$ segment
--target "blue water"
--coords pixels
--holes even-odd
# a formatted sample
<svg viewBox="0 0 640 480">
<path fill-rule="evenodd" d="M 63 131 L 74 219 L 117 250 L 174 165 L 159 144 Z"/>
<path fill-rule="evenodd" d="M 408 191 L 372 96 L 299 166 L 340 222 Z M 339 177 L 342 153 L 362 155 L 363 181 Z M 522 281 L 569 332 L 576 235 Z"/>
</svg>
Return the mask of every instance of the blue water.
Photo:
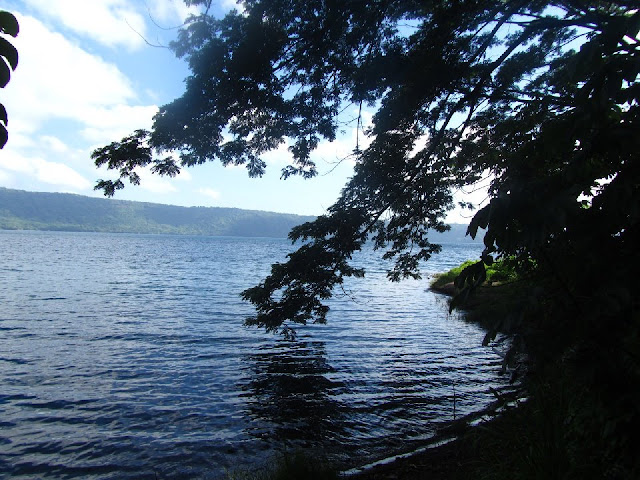
<svg viewBox="0 0 640 480">
<path fill-rule="evenodd" d="M 409 449 L 432 436 L 438 423 L 452 419 L 454 387 L 458 415 L 478 410 L 494 399 L 489 389 L 506 387 L 507 379 L 500 375 L 500 358 L 493 349 L 480 346 L 485 332 L 455 315 L 448 315 L 445 298 L 428 290 L 428 273 L 443 271 L 479 254 L 479 245 L 445 245 L 443 252 L 427 263 L 425 279 L 391 284 L 385 278 L 385 265 L 376 253 L 367 250 L 355 260 L 368 268 L 365 280 L 353 279 L 332 301 L 327 324 L 300 328 L 295 343 L 241 324 L 252 308 L 241 301 L 239 293 L 263 279 L 273 261 L 283 260 L 291 247 L 285 239 L 262 239 L 16 231 L 1 232 L 0 291 L 0 474 L 13 478 L 217 478 L 228 469 L 259 464 L 278 451 L 300 449 L 320 453 L 340 465 L 353 466 Z"/>
</svg>

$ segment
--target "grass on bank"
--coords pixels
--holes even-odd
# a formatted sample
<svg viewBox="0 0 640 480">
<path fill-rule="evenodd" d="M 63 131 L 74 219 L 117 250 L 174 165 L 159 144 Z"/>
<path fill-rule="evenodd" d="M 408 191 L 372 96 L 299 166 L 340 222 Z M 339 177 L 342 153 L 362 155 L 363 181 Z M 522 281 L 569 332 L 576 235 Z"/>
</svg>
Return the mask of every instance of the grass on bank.
<svg viewBox="0 0 640 480">
<path fill-rule="evenodd" d="M 485 267 L 487 276 L 485 284 L 490 286 L 496 284 L 501 284 L 516 281 L 519 277 L 514 267 L 508 260 L 498 260 L 491 265 Z M 468 260 L 444 273 L 436 274 L 431 284 L 432 288 L 441 288 L 450 283 L 453 283 L 456 277 L 461 273 L 463 269 L 477 262 L 477 260 Z"/>
</svg>

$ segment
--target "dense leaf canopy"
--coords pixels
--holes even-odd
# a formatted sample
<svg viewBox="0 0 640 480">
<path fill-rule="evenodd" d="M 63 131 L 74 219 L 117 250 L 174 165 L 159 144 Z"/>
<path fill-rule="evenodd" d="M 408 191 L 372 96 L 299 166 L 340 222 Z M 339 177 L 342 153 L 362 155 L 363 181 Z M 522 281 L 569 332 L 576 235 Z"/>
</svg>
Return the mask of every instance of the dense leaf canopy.
<svg viewBox="0 0 640 480">
<path fill-rule="evenodd" d="M 250 176 L 261 176 L 266 166 L 260 156 L 287 141 L 294 161 L 281 174 L 312 177 L 317 171 L 309 155 L 321 141 L 335 139 L 347 107 L 376 109 L 369 135 L 372 141 L 366 149 L 355 148 L 355 173 L 326 215 L 292 230 L 290 237 L 303 243 L 284 264 L 276 264 L 263 283 L 242 293 L 256 308 L 257 314 L 246 322 L 272 330 L 287 329 L 291 322 L 325 321 L 328 308 L 324 302 L 345 277 L 364 275 L 350 264 L 351 256 L 370 240 L 393 262 L 388 276 L 393 280 L 419 275 L 419 265 L 440 248 L 429 241 L 429 231 L 445 231 L 444 215 L 453 205 L 452 191 L 490 178 L 489 199 L 476 213 L 468 230 L 472 237 L 483 228 L 486 248 L 481 262 L 464 272 L 459 285 L 474 285 L 483 279 L 484 265 L 497 256 L 511 256 L 525 264 L 547 265 L 566 298 L 594 317 L 614 298 L 618 309 L 634 309 L 633 281 L 638 265 L 640 198 L 639 130 L 640 17 L 637 1 L 507 1 L 322 0 L 245 0 L 243 12 L 217 19 L 206 13 L 189 19 L 172 47 L 177 55 L 187 59 L 191 70 L 184 95 L 159 110 L 151 131 L 141 131 L 94 152 L 96 164 L 119 170 L 119 180 L 101 180 L 97 185 L 110 195 L 124 186 L 123 179 L 140 182 L 134 168 L 148 165 L 159 174 L 174 175 L 182 168 L 217 159 L 224 164 L 246 165 Z M 603 273 L 618 279 L 605 286 L 596 280 Z"/>
</svg>

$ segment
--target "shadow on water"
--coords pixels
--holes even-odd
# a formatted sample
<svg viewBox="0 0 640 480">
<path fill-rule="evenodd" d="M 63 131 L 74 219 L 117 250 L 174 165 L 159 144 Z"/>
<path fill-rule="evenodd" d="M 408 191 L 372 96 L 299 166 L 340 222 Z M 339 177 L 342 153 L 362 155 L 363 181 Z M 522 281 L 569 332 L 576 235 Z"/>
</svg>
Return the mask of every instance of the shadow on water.
<svg viewBox="0 0 640 480">
<path fill-rule="evenodd" d="M 403 345 L 390 346 L 386 338 L 387 350 L 369 345 L 376 355 L 363 355 L 361 347 L 350 359 L 349 365 L 331 355 L 325 342 L 300 336 L 296 341 L 279 340 L 274 344 L 265 345 L 244 357 L 245 372 L 237 386 L 244 404 L 247 436 L 262 441 L 266 450 L 292 452 L 304 450 L 309 454 L 319 453 L 321 458 L 329 459 L 336 466 L 353 466 L 353 461 L 363 464 L 383 457 L 389 453 L 409 451 L 433 436 L 438 424 L 450 417 L 454 410 L 454 388 L 451 381 L 466 370 L 466 365 L 451 365 L 453 359 L 430 364 L 428 351 L 420 349 L 398 353 Z M 328 361 L 333 359 L 339 364 L 336 368 Z M 375 335 L 369 335 L 369 341 L 375 341 Z M 465 404 L 461 412 L 470 409 Z"/>
<path fill-rule="evenodd" d="M 262 439 L 277 448 L 292 449 L 307 449 L 322 448 L 325 452 L 328 446 L 338 444 L 344 432 L 341 419 L 344 415 L 346 408 L 335 398 L 346 389 L 343 382 L 331 380 L 329 376 L 336 370 L 328 363 L 324 342 L 299 339 L 295 341 L 280 340 L 274 347 L 266 347 L 255 353 L 248 355 L 245 360 L 251 373 L 248 381 L 240 386 L 247 405 L 247 416 L 250 420 L 249 435 Z"/>
</svg>

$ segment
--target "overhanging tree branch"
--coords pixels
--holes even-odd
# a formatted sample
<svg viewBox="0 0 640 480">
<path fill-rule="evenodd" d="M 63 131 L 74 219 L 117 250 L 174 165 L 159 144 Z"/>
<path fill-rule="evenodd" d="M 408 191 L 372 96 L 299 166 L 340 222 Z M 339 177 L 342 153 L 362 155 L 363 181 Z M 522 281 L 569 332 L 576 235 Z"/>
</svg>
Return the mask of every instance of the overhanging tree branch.
<svg viewBox="0 0 640 480">
<path fill-rule="evenodd" d="M 439 248 L 429 242 L 429 232 L 447 229 L 443 219 L 454 201 L 450 191 L 471 183 L 491 171 L 490 201 L 471 219 L 470 234 L 486 227 L 485 245 L 499 255 L 536 256 L 537 247 L 563 241 L 582 244 L 570 227 L 588 217 L 575 198 L 598 179 L 617 174 L 615 167 L 635 154 L 627 132 L 637 127 L 637 48 L 622 41 L 636 25 L 638 15 L 627 2 L 410 2 L 391 0 L 376 2 L 303 2 L 255 0 L 247 3 L 243 15 L 231 14 L 222 19 L 200 16 L 182 29 L 172 48 L 189 62 L 193 75 L 188 78 L 186 94 L 160 109 L 148 137 L 112 144 L 112 167 L 120 172 L 119 180 L 99 185 L 112 194 L 126 179 L 136 182 L 135 167 L 154 164 L 157 172 L 171 174 L 178 164 L 147 156 L 167 150 L 180 152 L 179 164 L 188 166 L 218 159 L 224 164 L 247 165 L 250 175 L 260 176 L 265 168 L 260 156 L 290 138 L 294 160 L 282 174 L 312 176 L 314 169 L 310 154 L 322 140 L 335 140 L 345 105 L 379 105 L 373 120 L 371 145 L 360 149 L 360 111 L 357 117 L 356 164 L 353 177 L 326 215 L 293 231 L 290 238 L 306 242 L 258 286 L 245 292 L 243 297 L 255 304 L 257 315 L 247 321 L 274 331 L 289 322 L 325 321 L 328 309 L 324 303 L 332 288 L 361 271 L 350 267 L 350 258 L 369 238 L 396 264 L 389 269 L 393 278 L 416 275 L 420 263 Z M 425 147 L 413 154 L 417 140 L 427 137 Z M 580 34 L 582 43 L 578 51 L 568 49 Z M 605 144 L 617 147 L 603 153 Z M 401 27 L 411 21 L 411 32 Z"/>
</svg>

